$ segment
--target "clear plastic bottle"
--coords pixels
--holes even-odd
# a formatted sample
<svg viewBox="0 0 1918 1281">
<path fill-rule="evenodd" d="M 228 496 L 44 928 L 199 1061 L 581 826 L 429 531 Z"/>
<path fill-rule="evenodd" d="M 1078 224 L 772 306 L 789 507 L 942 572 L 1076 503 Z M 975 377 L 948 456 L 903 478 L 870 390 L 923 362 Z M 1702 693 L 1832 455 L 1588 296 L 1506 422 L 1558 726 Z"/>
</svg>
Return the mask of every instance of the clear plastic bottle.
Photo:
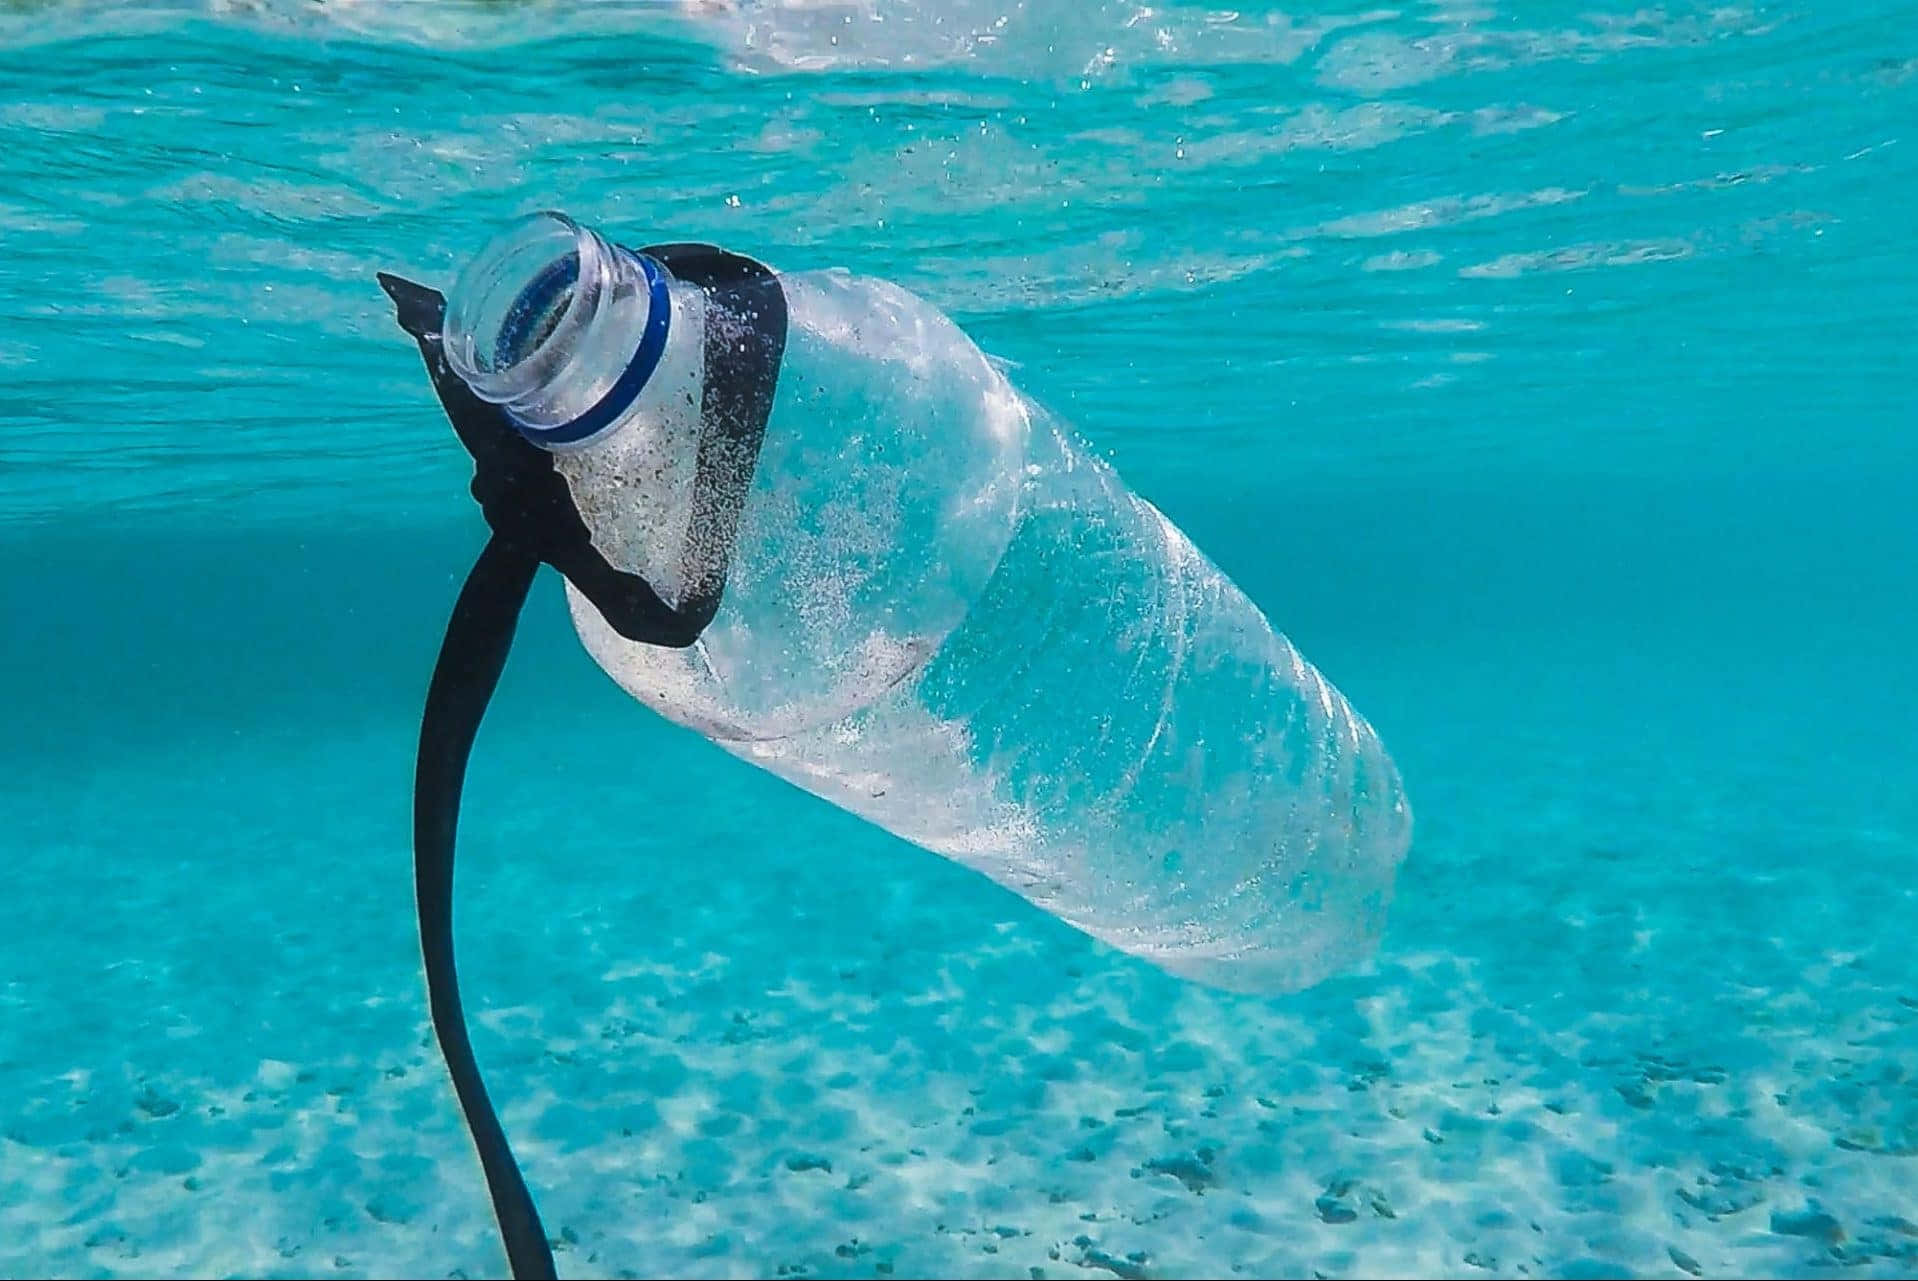
<svg viewBox="0 0 1918 1281">
<path fill-rule="evenodd" d="M 790 321 L 773 401 L 718 612 L 694 646 L 673 650 L 624 640 L 570 584 L 572 619 L 591 656 L 631 695 L 742 757 L 916 844 L 976 869 L 1086 932 L 1181 975 L 1237 991 L 1293 991 L 1365 960 L 1376 944 L 1412 823 L 1398 774 L 1371 727 L 1180 531 L 1055 419 L 1021 394 L 955 324 L 928 303 L 887 282 L 828 271 L 780 275 Z M 453 370 L 553 452 L 599 552 L 677 604 L 680 553 L 691 528 L 705 326 L 719 323 L 701 290 L 556 214 L 519 222 L 477 255 L 450 295 L 444 344 Z M 561 444 L 545 435 L 603 399 L 619 380 L 661 299 L 669 299 L 663 354 L 629 405 L 594 436 Z M 567 287 L 542 287 L 563 260 Z"/>
</svg>

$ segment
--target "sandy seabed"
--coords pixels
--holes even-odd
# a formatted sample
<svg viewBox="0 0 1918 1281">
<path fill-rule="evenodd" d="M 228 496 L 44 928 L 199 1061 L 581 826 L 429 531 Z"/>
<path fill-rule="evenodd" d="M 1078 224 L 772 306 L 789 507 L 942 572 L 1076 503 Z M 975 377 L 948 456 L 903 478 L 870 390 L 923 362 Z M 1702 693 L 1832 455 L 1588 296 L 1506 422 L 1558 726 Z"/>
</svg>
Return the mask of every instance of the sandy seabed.
<svg viewBox="0 0 1918 1281">
<path fill-rule="evenodd" d="M 466 816 L 459 917 L 464 987 L 480 1056 L 567 1276 L 1907 1275 L 1918 1266 L 1918 972 L 1907 944 L 1913 843 L 1865 741 L 1813 761 L 1755 705 L 1751 722 L 1653 734 L 1596 725 L 1568 735 L 1563 701 L 1544 695 L 1499 734 L 1436 704 L 1397 728 L 1421 826 L 1376 969 L 1277 1000 L 1214 994 L 1093 943 L 967 871 L 898 843 L 615 703 L 557 720 L 522 700 L 488 723 Z M 171 754 L 17 770 L 10 779 L 9 973 L 0 1004 L 0 1274 L 480 1276 L 504 1271 L 479 1171 L 426 1026 L 412 926 L 405 808 L 412 726 L 398 721 L 313 734 L 191 735 Z M 579 804 L 578 779 L 608 776 L 611 762 L 639 782 Z"/>
</svg>

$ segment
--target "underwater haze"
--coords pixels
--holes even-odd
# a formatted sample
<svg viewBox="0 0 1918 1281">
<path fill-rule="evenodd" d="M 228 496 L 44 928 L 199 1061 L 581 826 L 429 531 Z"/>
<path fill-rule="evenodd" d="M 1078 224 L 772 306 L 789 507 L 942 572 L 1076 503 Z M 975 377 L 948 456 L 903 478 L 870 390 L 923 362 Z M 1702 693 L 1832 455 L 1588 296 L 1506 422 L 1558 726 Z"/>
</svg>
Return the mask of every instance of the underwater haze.
<svg viewBox="0 0 1918 1281">
<path fill-rule="evenodd" d="M 413 910 L 409 807 L 419 711 L 447 612 L 485 534 L 459 448 L 373 274 L 384 268 L 441 286 L 507 218 L 549 206 L 636 243 L 706 239 L 788 269 L 840 266 L 897 281 L 946 310 L 1203 548 L 1376 726 L 1419 820 L 1374 964 L 1283 998 L 1219 994 L 1102 946 L 995 885 L 750 768 L 629 700 L 580 650 L 552 574 L 538 584 L 468 781 L 456 920 L 476 1050 L 567 1277 L 1906 1276 L 1918 1269 L 1918 250 L 1918 3 L 1444 0 L 1391 7 L 1054 0 L 425 3 L 421 0 L 11 0 L 0 4 L 0 1021 L 0 1275 L 497 1276 L 505 1267 L 480 1171 L 428 1025 Z"/>
</svg>

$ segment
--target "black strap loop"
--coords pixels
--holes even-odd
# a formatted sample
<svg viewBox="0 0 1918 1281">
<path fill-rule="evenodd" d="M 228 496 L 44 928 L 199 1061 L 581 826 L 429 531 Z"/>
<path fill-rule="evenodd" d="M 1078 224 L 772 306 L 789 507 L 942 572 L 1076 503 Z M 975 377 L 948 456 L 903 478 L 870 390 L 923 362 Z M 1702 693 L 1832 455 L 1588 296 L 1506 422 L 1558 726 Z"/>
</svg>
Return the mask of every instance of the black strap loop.
<svg viewBox="0 0 1918 1281">
<path fill-rule="evenodd" d="M 443 408 L 476 465 L 472 491 L 495 535 L 552 566 L 582 592 L 621 637 L 637 642 L 681 649 L 694 643 L 718 609 L 776 386 L 789 321 L 784 293 L 772 271 L 756 262 L 704 244 L 672 244 L 645 248 L 680 280 L 702 287 L 709 296 L 704 339 L 700 438 L 691 506 L 702 517 L 694 521 L 681 551 L 685 597 L 678 608 L 668 605 L 644 578 L 613 567 L 598 550 L 551 455 L 520 435 L 502 408 L 479 399 L 451 369 L 440 343 L 445 301 L 436 291 L 383 272 L 378 280 L 397 304 L 400 325 L 416 339 Z"/>
</svg>

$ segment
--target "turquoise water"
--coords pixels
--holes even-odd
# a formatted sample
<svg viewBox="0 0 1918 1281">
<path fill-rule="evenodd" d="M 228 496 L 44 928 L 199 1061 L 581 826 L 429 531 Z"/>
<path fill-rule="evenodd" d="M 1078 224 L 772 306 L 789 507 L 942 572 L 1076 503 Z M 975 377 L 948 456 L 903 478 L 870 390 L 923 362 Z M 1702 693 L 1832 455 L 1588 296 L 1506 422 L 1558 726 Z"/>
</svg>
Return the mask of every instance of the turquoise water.
<svg viewBox="0 0 1918 1281">
<path fill-rule="evenodd" d="M 1211 553 L 1375 724 L 1403 770 L 1420 822 L 1375 967 L 1282 1000 L 1215 995 L 1098 946 L 980 878 L 859 824 L 648 716 L 589 664 L 544 581 L 475 759 L 460 870 L 461 963 L 478 1050 L 568 1276 L 1910 1275 L 1918 1258 L 1918 964 L 1910 946 L 1918 833 L 1918 443 L 1912 318 L 1918 313 L 1918 8 L 1909 3 L 1204 10 L 1115 4 L 203 3 L 0 7 L 0 833 L 0 1274 L 474 1276 L 504 1269 L 478 1170 L 427 1029 L 412 917 L 408 816 L 413 733 L 443 619 L 482 535 L 465 463 L 371 274 L 382 267 L 441 284 L 506 216 L 550 205 L 640 240 L 704 237 L 789 268 L 841 265 L 898 280 L 946 308 Z"/>
</svg>

